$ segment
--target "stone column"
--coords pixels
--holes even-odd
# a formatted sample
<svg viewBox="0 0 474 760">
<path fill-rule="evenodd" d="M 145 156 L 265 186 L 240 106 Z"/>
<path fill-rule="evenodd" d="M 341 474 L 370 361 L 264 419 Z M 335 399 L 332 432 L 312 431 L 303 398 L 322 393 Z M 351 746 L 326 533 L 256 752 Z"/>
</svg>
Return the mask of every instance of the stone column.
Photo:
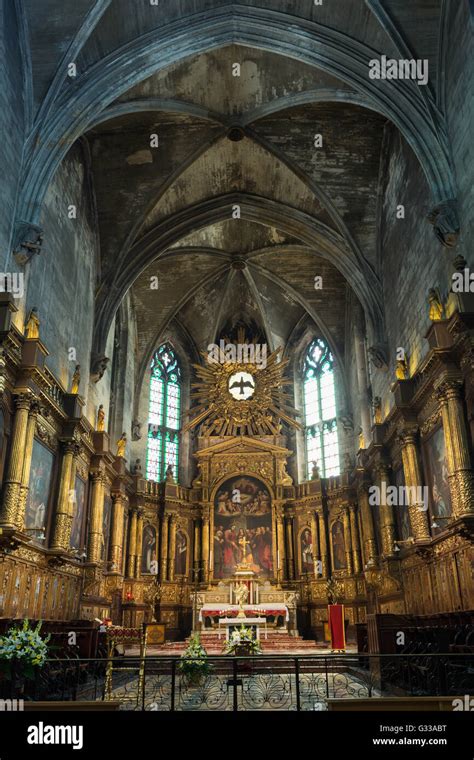
<svg viewBox="0 0 474 760">
<path fill-rule="evenodd" d="M 129 541 L 128 546 L 127 569 L 127 577 L 131 578 L 135 578 L 136 560 L 136 550 L 137 528 L 137 509 L 133 506 L 129 512 Z"/>
<path fill-rule="evenodd" d="M 177 516 L 171 513 L 170 518 L 169 541 L 169 552 L 168 563 L 169 569 L 168 576 L 170 581 L 174 581 L 175 573 L 175 561 L 176 543 L 177 521 Z"/>
<path fill-rule="evenodd" d="M 318 517 L 319 527 L 319 536 L 320 552 L 322 567 L 322 578 L 328 578 L 328 554 L 326 532 L 326 528 L 324 516 L 323 511 L 317 513 Z"/>
<path fill-rule="evenodd" d="M 407 487 L 409 517 L 414 540 L 417 541 L 425 541 L 430 540 L 430 535 L 427 511 L 421 495 L 423 492 L 421 471 L 416 442 L 416 429 L 412 429 L 400 432 L 399 439 L 401 446 L 402 460 L 406 489 Z"/>
<path fill-rule="evenodd" d="M 103 541 L 102 531 L 104 500 L 104 475 L 100 471 L 92 474 L 91 502 L 90 521 L 87 561 L 91 563 L 99 564 L 101 560 L 102 541 Z"/>
<path fill-rule="evenodd" d="M 20 531 L 24 530 L 25 512 L 28 493 L 34 438 L 36 427 L 37 419 L 39 412 L 39 405 L 34 401 L 29 412 L 27 425 L 21 483 L 19 505 L 17 516 L 17 526 Z"/>
<path fill-rule="evenodd" d="M 382 553 L 384 557 L 393 557 L 396 532 L 395 531 L 395 518 L 392 504 L 380 503 L 380 516 L 382 549 Z M 385 482 L 385 490 L 390 485 L 388 467 L 385 463 L 379 463 L 378 470 L 378 484 L 380 488 L 380 494 L 383 490 L 382 483 Z"/>
<path fill-rule="evenodd" d="M 370 404 L 367 390 L 368 388 L 368 383 L 366 365 L 366 352 L 364 335 L 360 325 L 356 325 L 354 333 L 354 342 L 358 392 L 360 413 L 361 416 L 360 421 L 364 439 L 365 447 L 367 448 L 371 439 L 371 431 Z"/>
<path fill-rule="evenodd" d="M 209 552 L 210 532 L 210 528 L 209 509 L 203 516 L 202 535 L 202 546 L 203 568 L 203 581 L 208 584 L 209 578 Z"/>
<path fill-rule="evenodd" d="M 349 514 L 349 509 L 346 507 L 343 512 L 343 521 L 345 540 L 345 549 L 346 561 L 347 569 L 348 573 L 353 574 L 352 553 L 351 549 L 352 545 L 351 530 Z"/>
<path fill-rule="evenodd" d="M 457 381 L 443 382 L 438 391 L 438 397 L 441 403 L 441 407 L 448 469 L 448 477 L 450 484 L 453 518 L 458 518 L 464 515 L 472 515 L 474 511 L 474 480 L 470 460 L 469 450 L 463 406 L 461 395 L 462 383 Z"/>
<path fill-rule="evenodd" d="M 284 526 L 284 522 L 283 509 L 279 508 L 276 512 L 277 549 L 277 575 L 279 582 L 285 577 L 285 560 L 286 556 L 285 549 Z"/>
<path fill-rule="evenodd" d="M 349 508 L 350 512 L 351 537 L 352 541 L 353 568 L 354 574 L 359 574 L 361 571 L 361 559 L 360 548 L 359 533 L 357 521 L 357 505 L 351 504 Z"/>
<path fill-rule="evenodd" d="M 294 562 L 293 539 L 293 518 L 288 518 L 286 522 L 287 549 L 287 569 L 288 579 L 294 579 L 295 573 Z"/>
<path fill-rule="evenodd" d="M 74 456 L 78 445 L 70 441 L 63 444 L 63 455 L 62 459 L 59 492 L 58 499 L 53 521 L 53 535 L 50 548 L 53 550 L 58 550 L 66 552 L 69 551 L 71 527 L 73 516 L 74 501 L 71 492 L 71 486 L 72 476 L 75 472 Z"/>
<path fill-rule="evenodd" d="M 3 501 L 0 511 L 0 524 L 3 527 L 16 528 L 19 521 L 18 513 L 20 504 L 20 499 L 28 421 L 29 411 L 31 404 L 31 397 L 26 394 L 21 394 L 15 397 L 15 413 L 10 448 L 10 456 L 7 474 L 4 484 Z"/>
<path fill-rule="evenodd" d="M 377 548 L 376 544 L 372 511 L 369 502 L 368 485 L 365 483 L 359 492 L 359 502 L 361 514 L 363 537 L 365 548 L 365 555 L 367 563 L 371 565 L 376 564 L 377 556 Z"/>
<path fill-rule="evenodd" d="M 168 515 L 164 514 L 162 517 L 161 544 L 161 581 L 167 581 L 168 557 Z"/>
<path fill-rule="evenodd" d="M 124 515 L 126 500 L 124 494 L 117 492 L 112 495 L 113 506 L 112 511 L 112 525 L 110 547 L 110 558 L 111 564 L 110 569 L 113 574 L 121 574 L 122 564 L 124 536 L 123 534 L 124 522 Z"/>
</svg>

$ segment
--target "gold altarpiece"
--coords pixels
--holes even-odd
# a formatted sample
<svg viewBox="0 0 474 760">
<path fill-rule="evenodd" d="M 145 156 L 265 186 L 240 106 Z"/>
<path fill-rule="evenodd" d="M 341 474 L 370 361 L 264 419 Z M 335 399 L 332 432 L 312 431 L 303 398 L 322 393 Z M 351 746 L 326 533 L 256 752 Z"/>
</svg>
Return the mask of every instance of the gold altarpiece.
<svg viewBox="0 0 474 760">
<path fill-rule="evenodd" d="M 350 467 L 338 477 L 293 483 L 287 472 L 292 453 L 278 423 L 259 417 L 257 429 L 235 430 L 224 421 L 201 425 L 195 453 L 197 474 L 190 488 L 169 480 L 162 483 L 147 482 L 139 472 L 132 473 L 123 457 L 118 457 L 105 431 L 97 431 L 84 414 L 81 393 L 72 393 L 44 366 L 48 350 L 37 337 L 28 339 L 12 324 L 13 302 L 3 293 L 0 302 L 0 406 L 3 428 L 0 468 L 3 495 L 0 507 L 0 618 L 24 618 L 62 621 L 110 617 L 117 624 L 136 625 L 155 616 L 165 623 L 170 637 L 183 637 L 191 631 L 193 599 L 197 593 L 216 593 L 224 579 L 216 578 L 212 547 L 215 530 L 215 498 L 222 484 L 234 477 L 256 478 L 271 495 L 271 569 L 266 578 L 268 594 L 285 595 L 295 606 L 294 626 L 306 634 L 320 637 L 330 595 L 344 603 L 350 624 L 363 623 L 368 613 L 430 615 L 474 608 L 473 557 L 474 492 L 471 454 L 474 425 L 474 352 L 471 317 L 457 307 L 446 320 L 435 323 L 427 336 L 429 351 L 411 378 L 395 380 L 392 390 L 394 403 L 383 421 L 374 422 L 371 437 Z M 432 475 L 425 466 L 442 442 L 444 446 L 444 501 L 451 504 L 434 528 L 432 514 L 414 501 L 408 505 L 409 536 L 401 540 L 395 510 L 385 507 L 376 514 L 369 504 L 370 484 L 395 481 L 400 472 L 407 486 L 423 486 Z M 32 521 L 29 492 L 41 484 L 37 473 L 49 467 L 49 488 L 38 525 Z M 79 537 L 73 546 L 76 506 L 72 496 L 83 483 L 84 513 Z"/>
</svg>

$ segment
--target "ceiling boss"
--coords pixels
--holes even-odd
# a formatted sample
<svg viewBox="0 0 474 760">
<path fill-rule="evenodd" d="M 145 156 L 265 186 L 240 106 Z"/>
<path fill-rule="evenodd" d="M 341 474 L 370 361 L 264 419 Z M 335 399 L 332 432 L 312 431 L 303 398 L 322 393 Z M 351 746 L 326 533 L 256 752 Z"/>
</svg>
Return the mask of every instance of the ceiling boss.
<svg viewBox="0 0 474 760">
<path fill-rule="evenodd" d="M 280 420 L 296 428 L 301 427 L 295 418 L 298 413 L 293 407 L 290 393 L 285 389 L 293 383 L 283 376 L 288 360 L 279 360 L 280 347 L 268 356 L 266 362 L 229 359 L 229 352 L 222 350 L 219 361 L 211 360 L 206 352 L 201 352 L 205 361 L 204 365 L 194 365 L 198 381 L 192 385 L 192 397 L 197 404 L 190 411 L 195 414 L 183 429 L 187 430 L 202 425 L 204 434 L 225 435 L 277 435 L 280 431 Z"/>
</svg>

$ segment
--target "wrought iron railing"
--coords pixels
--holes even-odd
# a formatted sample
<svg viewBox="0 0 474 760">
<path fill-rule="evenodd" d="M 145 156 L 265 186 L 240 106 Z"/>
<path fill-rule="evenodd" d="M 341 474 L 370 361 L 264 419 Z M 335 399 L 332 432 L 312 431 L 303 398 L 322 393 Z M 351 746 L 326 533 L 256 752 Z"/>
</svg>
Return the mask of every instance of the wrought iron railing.
<svg viewBox="0 0 474 760">
<path fill-rule="evenodd" d="M 287 710 L 298 711 L 325 710 L 329 699 L 349 698 L 358 699 L 382 696 L 454 696 L 474 693 L 474 655 L 462 654 L 363 655 L 359 654 L 283 655 L 267 655 L 247 657 L 208 656 L 209 671 L 202 679 L 193 681 L 181 673 L 179 656 L 150 656 L 145 658 L 143 685 L 138 680 L 139 658 L 131 656 L 115 658 L 110 699 L 120 701 L 121 709 L 155 711 L 216 710 L 222 711 Z M 42 701 L 101 701 L 105 699 L 106 659 L 54 659 L 47 662 L 33 680 L 25 679 L 20 671 L 12 672 L 11 679 L 0 681 L 0 697 Z"/>
</svg>

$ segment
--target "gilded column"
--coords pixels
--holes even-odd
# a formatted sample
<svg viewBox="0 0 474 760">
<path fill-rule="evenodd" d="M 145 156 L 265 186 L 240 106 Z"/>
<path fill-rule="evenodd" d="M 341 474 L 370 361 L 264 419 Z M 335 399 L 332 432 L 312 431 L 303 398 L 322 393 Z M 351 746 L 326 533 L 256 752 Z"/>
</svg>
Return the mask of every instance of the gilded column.
<svg viewBox="0 0 474 760">
<path fill-rule="evenodd" d="M 351 530 L 349 512 L 348 508 L 346 507 L 343 512 L 343 521 L 345 541 L 345 546 L 346 564 L 348 573 L 352 574 L 353 572 L 352 554 L 351 547 L 352 545 Z"/>
<path fill-rule="evenodd" d="M 328 554 L 326 534 L 326 528 L 324 516 L 323 511 L 317 513 L 318 517 L 319 527 L 319 535 L 320 555 L 321 559 L 322 571 L 321 578 L 328 578 Z"/>
<path fill-rule="evenodd" d="M 70 542 L 70 535 L 73 516 L 74 502 L 73 498 L 74 490 L 71 494 L 71 484 L 73 471 L 75 475 L 74 456 L 78 445 L 73 442 L 65 442 L 63 445 L 63 452 L 58 500 L 54 516 L 53 531 L 53 536 L 51 544 L 51 549 L 55 550 L 68 551 Z"/>
<path fill-rule="evenodd" d="M 311 522 L 312 544 L 313 563 L 315 572 L 315 577 L 321 577 L 320 555 L 319 551 L 318 530 L 318 524 L 316 512 L 312 511 L 311 514 Z"/>
<path fill-rule="evenodd" d="M 353 569 L 354 574 L 359 574 L 361 571 L 361 559 L 360 548 L 359 533 L 357 519 L 356 505 L 351 504 L 349 508 L 350 512 L 351 537 L 352 541 Z"/>
<path fill-rule="evenodd" d="M 140 579 L 141 573 L 141 567 L 142 545 L 143 536 L 144 518 L 144 509 L 139 507 L 137 511 L 136 541 L 135 558 L 135 577 Z"/>
<path fill-rule="evenodd" d="M 90 525 L 87 562 L 99 564 L 101 560 L 102 543 L 104 539 L 102 533 L 103 514 L 104 504 L 104 475 L 100 472 L 96 472 L 92 474 Z"/>
<path fill-rule="evenodd" d="M 285 552 L 284 521 L 283 510 L 281 507 L 276 509 L 275 516 L 276 521 L 277 541 L 277 577 L 280 582 L 283 579 L 285 574 L 284 570 L 285 566 L 285 559 L 286 555 Z"/>
<path fill-rule="evenodd" d="M 210 531 L 210 527 L 209 510 L 203 514 L 202 537 L 202 545 L 203 567 L 203 580 L 206 584 L 209 580 L 209 553 Z"/>
<path fill-rule="evenodd" d="M 31 397 L 26 394 L 20 394 L 15 399 L 16 408 L 13 427 L 9 464 L 4 486 L 3 502 L 0 512 L 0 524 L 13 528 L 17 526 L 21 490 L 29 411 L 31 404 Z"/>
<path fill-rule="evenodd" d="M 196 582 L 201 579 L 199 577 L 199 572 L 201 556 L 200 526 L 199 521 L 196 519 L 194 522 L 194 535 L 193 556 L 194 572 L 193 577 L 193 581 Z"/>
<path fill-rule="evenodd" d="M 365 554 L 367 563 L 371 565 L 376 564 L 377 552 L 372 511 L 369 502 L 368 486 L 365 483 L 359 492 L 359 501 L 361 513 L 363 535 L 363 539 L 365 546 Z"/>
<path fill-rule="evenodd" d="M 401 446 L 402 460 L 407 495 L 409 515 L 414 541 L 423 541 L 430 540 L 430 535 L 428 519 L 427 506 L 422 497 L 423 491 L 421 471 L 416 442 L 416 431 L 413 429 L 400 432 L 399 438 Z"/>
<path fill-rule="evenodd" d="M 383 557 L 388 557 L 393 556 L 394 552 L 395 538 L 395 518 L 392 504 L 387 503 L 386 498 L 380 505 L 382 551 Z M 378 470 L 378 475 L 380 494 L 386 493 L 386 489 L 390 485 L 388 468 L 385 463 L 379 463 Z M 385 483 L 385 487 L 381 484 Z"/>
<path fill-rule="evenodd" d="M 133 506 L 129 512 L 129 541 L 128 546 L 127 569 L 127 577 L 131 578 L 135 578 L 136 560 L 136 550 L 137 528 L 137 509 Z"/>
<path fill-rule="evenodd" d="M 161 581 L 167 581 L 168 557 L 168 515 L 163 513 L 162 519 L 161 542 Z"/>
<path fill-rule="evenodd" d="M 174 581 L 175 571 L 175 563 L 176 543 L 177 521 L 177 516 L 171 513 L 170 518 L 169 543 L 169 556 L 168 558 L 169 572 L 168 576 L 170 581 Z"/>
<path fill-rule="evenodd" d="M 461 395 L 462 382 L 450 381 L 442 384 L 438 391 L 441 406 L 448 470 L 448 477 L 450 484 L 453 517 L 457 518 L 465 514 L 474 514 L 474 481 L 471 466 L 464 413 Z"/>
<path fill-rule="evenodd" d="M 27 425 L 21 483 L 19 505 L 17 516 L 17 526 L 20 531 L 24 529 L 24 524 L 26 505 L 29 488 L 29 484 L 32 456 L 33 446 L 37 420 L 39 412 L 39 405 L 34 401 L 29 412 Z"/>
<path fill-rule="evenodd" d="M 126 498 L 122 493 L 118 492 L 112 495 L 113 506 L 112 525 L 110 548 L 110 570 L 115 574 L 121 574 L 123 551 L 124 535 L 124 515 L 126 502 Z"/>
<path fill-rule="evenodd" d="M 294 563 L 293 540 L 293 518 L 288 518 L 286 522 L 287 549 L 287 567 L 288 579 L 294 579 L 295 572 Z"/>
</svg>

